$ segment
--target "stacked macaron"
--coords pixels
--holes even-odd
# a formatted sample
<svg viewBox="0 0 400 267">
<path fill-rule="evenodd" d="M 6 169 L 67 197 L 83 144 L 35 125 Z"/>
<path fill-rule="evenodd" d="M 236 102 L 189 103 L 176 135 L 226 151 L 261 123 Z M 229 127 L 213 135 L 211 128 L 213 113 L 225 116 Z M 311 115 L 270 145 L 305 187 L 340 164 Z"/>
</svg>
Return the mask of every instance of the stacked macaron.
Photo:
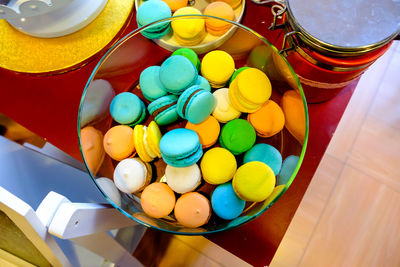
<svg viewBox="0 0 400 267">
<path fill-rule="evenodd" d="M 204 10 L 204 15 L 219 17 L 226 20 L 234 20 L 234 12 L 231 6 L 225 2 L 219 1 L 210 3 Z M 206 22 L 206 28 L 209 33 L 213 35 L 220 36 L 227 32 L 231 28 L 232 24 L 223 20 L 215 19 L 211 18 L 207 18 L 205 24 Z"/>
<path fill-rule="evenodd" d="M 199 44 L 204 39 L 206 35 L 205 26 L 205 22 L 203 18 L 181 19 L 177 18 L 171 22 L 171 24 L 176 41 L 181 45 L 186 46 L 191 46 Z M 184 7 L 177 10 L 173 15 L 174 17 L 178 16 L 189 15 L 202 15 L 202 13 L 197 9 L 193 7 Z"/>
<path fill-rule="evenodd" d="M 201 227 L 208 223 L 213 214 L 223 220 L 233 220 L 243 214 L 246 206 L 250 206 L 252 202 L 267 202 L 271 198 L 275 198 L 277 185 L 282 187 L 291 182 L 292 177 L 298 165 L 299 158 L 295 156 L 286 157 L 284 162 L 280 150 L 264 142 L 273 143 L 269 138 L 280 132 L 285 124 L 285 111 L 271 99 L 271 85 L 267 76 L 260 70 L 246 66 L 235 70 L 235 62 L 226 51 L 215 50 L 208 53 L 201 60 L 193 50 L 186 48 L 177 50 L 157 66 L 151 66 L 143 70 L 140 76 L 138 89 L 116 95 L 110 105 L 110 112 L 114 122 L 103 138 L 104 152 L 112 158 L 115 165 L 113 180 L 117 189 L 135 199 L 134 195 L 140 198 L 141 207 L 146 215 L 155 218 L 175 219 L 182 227 L 193 228 Z M 96 163 L 101 153 L 96 153 L 97 157 L 91 156 L 90 142 L 99 142 L 103 136 L 89 126 L 81 130 L 88 140 L 85 159 L 94 171 L 100 167 Z M 286 104 L 296 100 L 296 95 L 288 92 L 282 101 Z M 149 124 L 146 120 L 146 105 L 150 115 Z M 290 124 L 290 130 L 297 132 L 297 125 Z M 161 159 L 166 169 L 159 168 Z M 291 124 L 296 115 L 288 113 L 292 117 Z M 115 196 L 115 189 L 108 189 Z M 204 192 L 206 186 L 212 190 Z"/>
<path fill-rule="evenodd" d="M 136 15 L 137 24 L 139 28 L 145 25 L 164 19 L 171 17 L 172 14 L 171 9 L 168 4 L 163 1 L 159 0 L 149 0 L 141 4 L 137 10 Z M 165 21 L 158 23 L 154 24 L 145 30 L 141 31 L 142 35 L 150 39 L 157 39 L 161 38 L 169 32 L 170 28 L 170 22 Z"/>
</svg>

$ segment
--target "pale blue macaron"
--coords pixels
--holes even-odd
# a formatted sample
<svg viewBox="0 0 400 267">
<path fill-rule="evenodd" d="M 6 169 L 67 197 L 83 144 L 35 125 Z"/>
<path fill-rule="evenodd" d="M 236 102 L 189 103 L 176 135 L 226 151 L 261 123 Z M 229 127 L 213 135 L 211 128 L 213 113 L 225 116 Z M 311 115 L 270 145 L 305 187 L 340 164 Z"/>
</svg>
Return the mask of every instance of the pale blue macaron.
<svg viewBox="0 0 400 267">
<path fill-rule="evenodd" d="M 143 94 L 143 95 L 147 100 L 152 101 L 161 97 L 167 95 L 167 93 L 166 89 L 162 84 L 159 78 L 160 68 L 160 66 L 151 66 L 142 71 L 142 72 L 140 76 L 139 82 L 141 90 Z"/>
<path fill-rule="evenodd" d="M 258 144 L 254 145 L 251 149 L 246 152 L 243 159 L 243 164 L 253 161 L 258 161 L 263 162 L 266 164 L 273 170 L 276 176 L 279 172 L 281 168 L 282 164 L 282 157 L 279 151 L 274 147 L 270 145 L 262 143 Z"/>
<path fill-rule="evenodd" d="M 277 176 L 277 185 L 285 185 L 290 179 L 293 173 L 297 166 L 299 161 L 299 157 L 294 155 L 289 155 L 291 156 L 286 157 L 284 161 L 283 162 L 282 167 L 278 175 Z"/>
<path fill-rule="evenodd" d="M 227 220 L 231 220 L 238 217 L 243 211 L 245 207 L 245 200 L 240 199 L 236 194 L 232 186 L 231 181 L 220 185 L 216 187 L 212 194 L 211 198 L 211 202 L 212 208 L 216 215 L 221 218 Z"/>
<path fill-rule="evenodd" d="M 177 107 L 177 111 L 180 116 L 193 124 L 198 124 L 204 121 L 213 111 L 215 107 L 216 103 L 214 96 L 212 93 L 203 89 L 198 85 L 194 85 L 185 90 L 181 95 L 178 100 Z"/>
<path fill-rule="evenodd" d="M 160 150 L 163 160 L 169 165 L 176 167 L 186 167 L 194 164 L 201 158 L 203 154 L 201 145 L 197 133 L 191 130 L 183 128 L 178 128 L 172 130 L 168 132 L 161 138 L 160 145 Z"/>
<path fill-rule="evenodd" d="M 136 18 L 138 27 L 141 27 L 159 20 L 165 19 L 171 17 L 172 15 L 171 9 L 169 7 L 164 1 L 158 0 L 150 0 L 142 3 L 138 8 L 136 14 Z M 150 39 L 158 39 L 162 37 L 169 32 L 170 28 L 171 29 L 169 20 L 168 21 L 160 22 L 152 25 L 141 31 L 142 35 Z"/>
<path fill-rule="evenodd" d="M 207 79 L 206 79 L 203 77 L 199 75 L 197 81 L 196 80 L 196 85 L 198 85 L 203 89 L 207 91 L 211 92 L 211 88 L 210 84 Z"/>
<path fill-rule="evenodd" d="M 175 55 L 168 58 L 161 64 L 160 75 L 160 80 L 168 92 L 177 95 L 181 94 L 185 89 L 192 85 L 196 83 L 198 77 L 198 73 L 196 68 L 190 60 L 185 57 L 181 55 Z"/>
<path fill-rule="evenodd" d="M 118 123 L 132 126 L 141 123 L 144 119 L 146 115 L 146 109 L 144 103 L 135 94 L 128 92 L 124 92 L 115 96 L 111 102 L 110 107 L 110 113 L 113 119 Z"/>
</svg>

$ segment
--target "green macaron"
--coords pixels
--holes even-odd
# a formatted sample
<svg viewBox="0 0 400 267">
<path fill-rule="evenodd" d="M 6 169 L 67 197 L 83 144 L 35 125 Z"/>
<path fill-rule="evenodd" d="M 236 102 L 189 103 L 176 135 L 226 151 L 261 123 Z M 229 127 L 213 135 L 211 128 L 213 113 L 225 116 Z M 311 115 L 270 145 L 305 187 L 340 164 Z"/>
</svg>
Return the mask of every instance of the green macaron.
<svg viewBox="0 0 400 267">
<path fill-rule="evenodd" d="M 230 121 L 222 128 L 219 140 L 222 147 L 227 149 L 233 153 L 234 155 L 238 155 L 249 150 L 255 143 L 256 139 L 256 132 L 252 125 L 248 121 L 241 119 L 235 119 Z"/>
<path fill-rule="evenodd" d="M 183 47 L 184 48 L 180 48 L 173 52 L 172 55 L 181 55 L 185 57 L 191 61 L 198 71 L 200 70 L 200 67 L 201 63 L 197 55 L 192 49 Z"/>
</svg>

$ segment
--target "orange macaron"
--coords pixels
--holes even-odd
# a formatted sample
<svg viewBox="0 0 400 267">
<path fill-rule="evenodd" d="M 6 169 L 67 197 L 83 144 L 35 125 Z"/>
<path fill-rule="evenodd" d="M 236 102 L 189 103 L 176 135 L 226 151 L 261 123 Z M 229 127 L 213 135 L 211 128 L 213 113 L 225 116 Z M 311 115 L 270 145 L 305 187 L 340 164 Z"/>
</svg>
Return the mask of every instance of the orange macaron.
<svg viewBox="0 0 400 267">
<path fill-rule="evenodd" d="M 234 20 L 235 16 L 234 12 L 231 6 L 225 2 L 219 1 L 210 3 L 204 10 L 204 15 L 219 17 L 228 20 Z M 227 32 L 231 28 L 231 24 L 223 20 L 214 19 L 210 18 L 207 18 L 205 23 L 207 32 L 213 35 L 220 36 Z"/>
<path fill-rule="evenodd" d="M 303 144 L 305 138 L 306 130 L 306 120 L 305 109 L 302 97 L 301 97 L 300 93 L 294 90 L 287 90 L 282 97 L 280 105 L 281 105 L 285 118 L 285 126 L 290 133 L 295 137 L 300 144 Z"/>
<path fill-rule="evenodd" d="M 168 215 L 173 211 L 175 204 L 176 199 L 174 193 L 170 187 L 164 183 L 156 182 L 147 186 L 143 191 L 141 197 L 141 205 L 144 212 L 148 215 L 154 218 L 160 218 L 164 217 Z"/>
<path fill-rule="evenodd" d="M 215 117 L 211 116 L 209 116 L 206 120 L 199 124 L 193 124 L 189 122 L 188 121 L 185 127 L 187 129 L 189 129 L 195 131 L 198 135 L 203 148 L 207 148 L 215 144 L 218 139 L 220 131 L 220 125 L 218 121 Z"/>
<path fill-rule="evenodd" d="M 282 110 L 278 104 L 272 100 L 268 100 L 268 101 L 264 103 L 260 109 L 253 113 L 248 114 L 247 119 L 252 125 L 255 129 L 258 136 L 265 137 L 270 137 L 276 134 L 282 130 L 285 124 L 285 118 Z"/>
<path fill-rule="evenodd" d="M 240 5 L 242 2 L 242 0 L 219 0 L 217 1 L 222 1 L 228 4 L 234 9 L 235 9 L 240 6 Z M 217 0 L 212 0 L 212 2 L 214 2 Z"/>
<path fill-rule="evenodd" d="M 112 159 L 119 161 L 124 160 L 122 159 L 133 157 L 136 153 L 134 145 L 134 130 L 130 127 L 126 125 L 118 125 L 113 127 L 108 130 L 104 137 L 103 143 L 105 151 Z"/>
<path fill-rule="evenodd" d="M 164 1 L 169 6 L 172 12 L 173 12 L 179 9 L 187 6 L 188 4 L 188 0 L 161 0 Z"/>
<path fill-rule="evenodd" d="M 206 197 L 201 194 L 197 192 L 190 192 L 184 194 L 177 200 L 174 213 L 176 218 L 179 223 L 186 227 L 192 228 L 196 228 L 201 226 L 207 223 L 211 216 L 211 206 L 210 202 Z"/>
<path fill-rule="evenodd" d="M 91 173 L 95 176 L 104 160 L 105 153 L 102 142 L 103 142 L 103 135 L 101 131 L 96 129 L 92 126 L 88 126 L 81 129 L 80 133 L 81 137 L 82 153 L 83 151 L 85 161 Z"/>
</svg>

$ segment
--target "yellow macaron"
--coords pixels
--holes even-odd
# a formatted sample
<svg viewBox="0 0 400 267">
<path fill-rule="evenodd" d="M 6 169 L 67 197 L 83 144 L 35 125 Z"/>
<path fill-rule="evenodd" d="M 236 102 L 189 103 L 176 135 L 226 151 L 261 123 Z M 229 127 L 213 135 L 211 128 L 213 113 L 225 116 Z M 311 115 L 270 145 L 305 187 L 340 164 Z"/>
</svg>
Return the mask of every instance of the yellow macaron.
<svg viewBox="0 0 400 267">
<path fill-rule="evenodd" d="M 272 92 L 271 84 L 266 74 L 260 70 L 255 68 L 248 68 L 239 73 L 237 76 L 232 82 L 229 88 L 229 97 L 231 101 L 233 106 L 240 111 L 250 113 L 257 111 L 270 97 Z"/>
<path fill-rule="evenodd" d="M 237 164 L 236 160 L 234 156 L 231 152 L 224 148 L 218 147 L 209 150 L 204 154 L 200 165 L 203 177 L 206 182 L 210 184 L 221 184 L 227 182 L 232 179 L 235 173 L 237 168 Z"/>
<path fill-rule="evenodd" d="M 224 87 L 231 77 L 235 70 L 235 63 L 231 55 L 224 51 L 220 50 L 213 50 L 205 55 L 201 63 L 201 68 L 202 76 L 208 80 L 210 84 L 213 88 L 219 88 Z"/>
<path fill-rule="evenodd" d="M 247 201 L 258 202 L 265 200 L 273 191 L 276 181 L 276 179 L 273 170 L 266 164 L 262 162 L 257 161 L 253 161 L 245 164 L 239 167 L 236 172 L 233 178 L 232 185 L 237 196 L 242 199 Z"/>
<path fill-rule="evenodd" d="M 173 30 L 175 39 L 180 45 L 187 46 L 191 46 L 199 44 L 203 40 L 206 35 L 205 28 L 205 20 L 202 18 L 193 18 L 179 19 L 177 18 L 171 22 L 171 26 Z M 197 9 L 193 7 L 184 7 L 177 10 L 173 15 L 174 17 L 178 16 L 187 15 L 202 15 L 202 13 Z"/>
<path fill-rule="evenodd" d="M 149 149 L 160 158 L 161 158 L 161 154 L 159 146 L 162 135 L 160 130 L 159 127 L 155 121 L 151 121 L 147 128 L 146 132 L 145 141 L 146 144 Z"/>
<path fill-rule="evenodd" d="M 137 153 L 141 160 L 145 162 L 149 162 L 153 160 L 157 157 L 158 157 L 157 151 L 154 151 L 149 145 L 147 141 L 147 127 L 146 127 L 142 125 L 136 125 L 133 131 L 134 131 L 134 138 L 133 138 L 136 150 Z"/>
</svg>

